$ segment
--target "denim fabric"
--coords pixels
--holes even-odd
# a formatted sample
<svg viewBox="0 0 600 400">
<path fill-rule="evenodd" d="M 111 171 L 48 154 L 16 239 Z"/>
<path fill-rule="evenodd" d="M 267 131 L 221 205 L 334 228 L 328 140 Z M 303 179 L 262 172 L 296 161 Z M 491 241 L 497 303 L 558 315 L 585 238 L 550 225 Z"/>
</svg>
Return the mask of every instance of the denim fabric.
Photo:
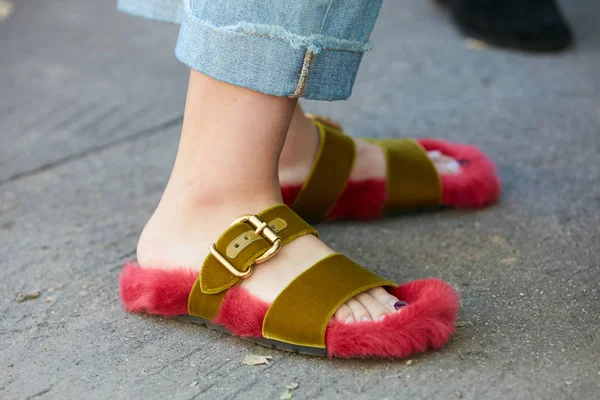
<svg viewBox="0 0 600 400">
<path fill-rule="evenodd" d="M 383 0 L 139 0 L 119 0 L 118 9 L 132 14 L 156 20 L 182 23 L 175 53 L 179 60 L 194 69 L 221 81 L 277 96 L 300 97 L 322 100 L 342 100 L 350 96 L 363 53 L 370 49 L 369 38 Z"/>
</svg>

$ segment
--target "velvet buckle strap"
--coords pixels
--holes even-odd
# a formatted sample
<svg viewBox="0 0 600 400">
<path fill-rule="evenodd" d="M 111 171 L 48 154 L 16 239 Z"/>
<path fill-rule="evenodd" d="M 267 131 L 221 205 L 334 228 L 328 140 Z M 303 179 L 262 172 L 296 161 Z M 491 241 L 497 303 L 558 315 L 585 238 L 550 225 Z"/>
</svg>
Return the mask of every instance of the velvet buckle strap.
<svg viewBox="0 0 600 400">
<path fill-rule="evenodd" d="M 210 247 L 210 253 L 204 261 L 199 278 L 202 292 L 212 294 L 226 290 L 241 280 L 250 276 L 255 265 L 268 260 L 276 254 L 283 245 L 304 234 L 316 234 L 316 231 L 287 206 L 278 204 L 260 212 L 255 216 L 249 215 L 238 218 L 229 227 Z"/>
<path fill-rule="evenodd" d="M 211 320 L 216 314 L 227 290 L 249 276 L 256 265 L 269 259 L 275 255 L 281 247 L 301 236 L 308 234 L 319 235 L 313 228 L 288 207 L 282 204 L 277 204 L 262 211 L 255 215 L 245 215 L 235 220 L 230 226 L 210 247 L 210 252 L 204 261 L 200 273 L 193 286 L 188 299 L 188 314 Z"/>
<path fill-rule="evenodd" d="M 220 254 L 216 247 L 216 243 L 212 243 L 209 249 L 210 252 L 221 264 L 225 268 L 235 277 L 242 279 L 249 277 L 252 273 L 254 265 L 262 263 L 269 260 L 278 253 L 282 246 L 281 238 L 277 235 L 273 229 L 275 229 L 274 224 L 272 229 L 263 221 L 255 215 L 244 215 L 233 221 L 231 225 L 247 222 L 255 229 L 254 233 L 260 236 L 271 244 L 270 248 L 257 258 L 253 262 L 246 271 L 238 271 L 234 265 L 230 263 L 226 257 Z"/>
</svg>

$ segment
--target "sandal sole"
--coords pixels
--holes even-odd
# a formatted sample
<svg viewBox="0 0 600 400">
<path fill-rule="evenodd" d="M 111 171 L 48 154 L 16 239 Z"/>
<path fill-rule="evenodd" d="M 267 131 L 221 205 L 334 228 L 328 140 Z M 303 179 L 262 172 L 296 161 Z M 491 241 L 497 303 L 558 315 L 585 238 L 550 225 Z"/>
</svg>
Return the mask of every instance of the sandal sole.
<svg viewBox="0 0 600 400">
<path fill-rule="evenodd" d="M 265 347 L 274 348 L 279 350 L 297 353 L 305 355 L 314 356 L 327 357 L 328 353 L 327 349 L 316 348 L 304 346 L 299 346 L 265 338 L 236 336 L 228 329 L 220 325 L 215 324 L 212 322 L 199 317 L 188 315 L 181 315 L 174 317 L 180 320 L 197 325 L 201 325 L 213 330 L 229 334 L 234 337 L 258 344 Z"/>
</svg>

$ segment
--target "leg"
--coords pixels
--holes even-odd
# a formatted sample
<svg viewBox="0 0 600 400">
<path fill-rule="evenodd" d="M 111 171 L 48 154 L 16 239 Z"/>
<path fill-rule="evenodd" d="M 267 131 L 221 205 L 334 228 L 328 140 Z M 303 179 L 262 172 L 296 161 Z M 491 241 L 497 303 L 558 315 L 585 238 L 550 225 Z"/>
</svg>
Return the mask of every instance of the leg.
<svg viewBox="0 0 600 400">
<path fill-rule="evenodd" d="M 271 96 L 216 81 L 204 75 L 192 70 L 189 84 L 184 121 L 179 149 L 171 177 L 159 205 L 144 229 L 138 244 L 138 262 L 145 268 L 174 268 L 184 266 L 198 268 L 207 254 L 208 247 L 233 219 L 242 214 L 254 213 L 281 201 L 277 167 L 295 105 L 297 100 Z M 273 301 L 276 296 L 296 275 L 333 251 L 314 236 L 309 235 L 297 239 L 285 247 L 276 257 L 257 268 L 251 277 L 243 281 L 242 286 L 252 294 L 266 301 Z M 402 303 L 382 289 L 378 288 L 357 296 L 339 309 L 336 316 L 345 321 L 379 319 L 401 307 Z"/>
<path fill-rule="evenodd" d="M 443 346 L 453 332 L 458 305 L 457 295 L 446 283 L 431 279 L 398 286 L 375 275 L 333 251 L 312 234 L 316 232 L 281 203 L 278 167 L 283 146 L 295 111 L 297 97 L 336 101 L 348 97 L 380 5 L 380 0 L 325 0 L 314 2 L 231 0 L 226 4 L 201 0 L 186 2 L 176 54 L 180 60 L 192 68 L 180 145 L 172 174 L 159 205 L 145 227 L 138 244 L 138 265 L 126 265 L 120 277 L 121 296 L 126 309 L 170 316 L 183 315 L 225 327 L 237 335 L 274 339 L 292 346 L 303 346 L 341 356 L 387 356 L 402 357 Z M 241 215 L 261 212 L 269 221 L 230 222 Z M 146 8 L 139 14 L 160 17 Z M 314 149 L 312 142 L 298 148 Z M 275 256 L 256 266 L 266 255 Z M 405 304 L 398 297 L 412 304 L 400 311 Z M 391 294 L 379 286 L 389 286 Z M 207 249 L 216 240 L 216 248 Z M 361 324 L 355 321 L 377 321 Z"/>
</svg>

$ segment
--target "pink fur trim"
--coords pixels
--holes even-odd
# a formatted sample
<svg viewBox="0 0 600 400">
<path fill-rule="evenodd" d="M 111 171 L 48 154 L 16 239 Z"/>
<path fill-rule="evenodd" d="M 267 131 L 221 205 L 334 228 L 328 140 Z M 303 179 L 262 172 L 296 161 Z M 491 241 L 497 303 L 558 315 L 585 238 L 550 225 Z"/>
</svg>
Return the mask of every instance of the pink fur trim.
<svg viewBox="0 0 600 400">
<path fill-rule="evenodd" d="M 401 312 L 393 314 L 380 322 L 356 322 L 348 325 L 338 321 L 331 321 L 326 333 L 326 342 L 330 357 L 407 357 L 419 352 L 441 348 L 455 331 L 454 325 L 459 305 L 458 296 L 448 284 L 438 279 L 427 279 L 407 283 L 391 290 L 396 297 L 409 303 Z M 125 309 L 132 312 L 142 312 L 167 316 L 187 314 L 187 298 L 195 280 L 196 273 L 187 269 L 168 270 L 143 268 L 131 263 L 125 266 L 120 276 L 120 286 L 121 296 Z M 247 291 L 235 286 L 227 294 L 214 322 L 225 327 L 238 336 L 257 337 L 262 336 L 262 324 L 269 304 L 252 296 Z"/>
<path fill-rule="evenodd" d="M 186 268 L 168 270 L 164 269 L 142 268 L 134 263 L 127 263 L 122 270 L 119 280 L 120 295 L 126 310 L 132 312 L 142 312 L 169 317 L 177 315 L 184 315 L 188 313 L 187 303 L 189 294 L 197 277 L 198 273 Z"/>
<path fill-rule="evenodd" d="M 452 157 L 462 163 L 460 174 L 446 174 L 441 176 L 443 192 L 443 204 L 457 208 L 482 208 L 490 205 L 497 201 L 500 195 L 501 189 L 500 181 L 494 163 L 480 150 L 474 146 L 455 143 L 447 141 L 431 139 L 422 139 L 418 141 L 427 151 L 438 150 L 443 154 Z"/>
<path fill-rule="evenodd" d="M 421 139 L 417 141 L 428 151 L 436 150 L 461 162 L 461 173 L 441 176 L 442 186 L 442 204 L 457 208 L 482 208 L 492 204 L 498 200 L 500 193 L 500 183 L 495 166 L 480 150 L 473 146 L 432 139 Z M 340 219 L 374 219 L 382 217 L 387 193 L 386 182 L 382 180 L 373 179 L 365 181 L 349 181 L 342 194 L 327 217 L 328 221 Z M 289 185 L 281 188 L 284 203 L 291 207 L 301 189 L 301 185 Z"/>
</svg>

